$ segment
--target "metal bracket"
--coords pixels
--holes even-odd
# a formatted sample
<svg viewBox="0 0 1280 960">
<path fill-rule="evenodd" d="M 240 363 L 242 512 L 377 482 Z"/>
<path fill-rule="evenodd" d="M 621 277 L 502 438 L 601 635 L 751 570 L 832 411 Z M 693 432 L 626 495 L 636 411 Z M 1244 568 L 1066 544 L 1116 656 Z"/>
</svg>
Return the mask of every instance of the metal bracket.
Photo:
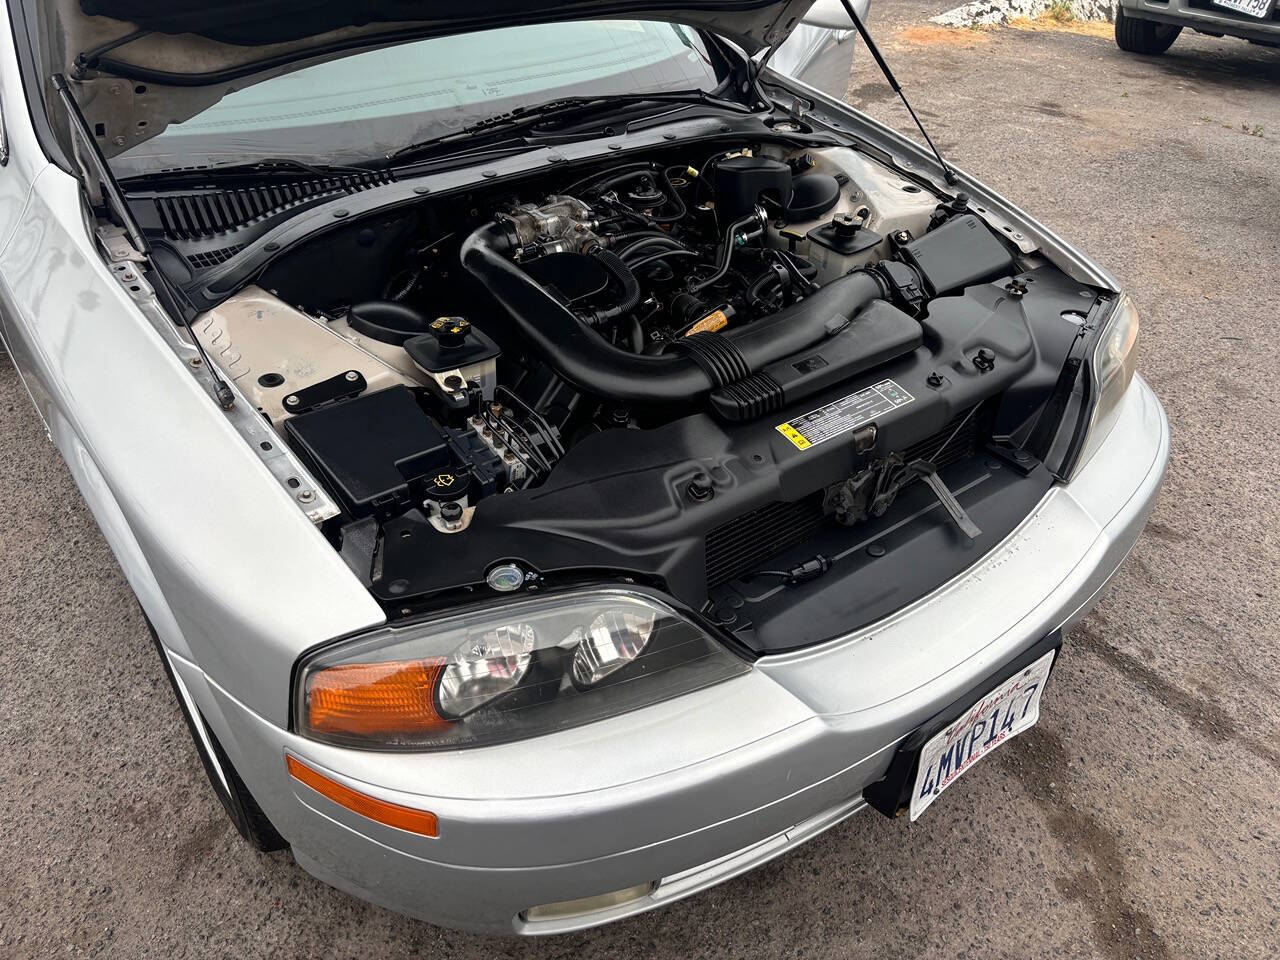
<svg viewBox="0 0 1280 960">
<path fill-rule="evenodd" d="M 908 469 L 915 473 L 928 485 L 950 517 L 965 536 L 972 541 L 981 536 L 981 530 L 968 514 L 938 474 L 934 464 L 927 461 L 917 460 L 908 465 Z"/>
<path fill-rule="evenodd" d="M 129 261 L 139 263 L 148 263 L 148 258 L 133 246 L 126 232 L 123 228 L 113 224 L 103 224 L 98 227 L 97 234 L 112 261 Z"/>
<path fill-rule="evenodd" d="M 253 405 L 232 382 L 229 386 L 237 401 L 225 414 L 227 420 L 309 519 L 317 524 L 339 514 L 339 508 L 267 421 L 256 412 Z M 174 352 L 194 372 L 202 368 L 204 361 L 194 345 L 182 337 L 179 328 L 158 301 L 150 284 L 132 260 L 113 260 L 107 264 L 113 274 L 148 322 Z M 198 376 L 195 380 L 216 400 L 210 383 Z M 103 232 L 116 228 L 99 226 L 98 236 L 106 246 Z"/>
</svg>

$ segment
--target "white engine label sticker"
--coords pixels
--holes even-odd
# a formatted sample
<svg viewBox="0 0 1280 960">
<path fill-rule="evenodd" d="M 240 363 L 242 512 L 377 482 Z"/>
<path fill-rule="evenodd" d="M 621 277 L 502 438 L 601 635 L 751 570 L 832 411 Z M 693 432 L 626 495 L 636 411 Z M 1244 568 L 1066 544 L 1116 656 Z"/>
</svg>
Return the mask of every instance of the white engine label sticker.
<svg viewBox="0 0 1280 960">
<path fill-rule="evenodd" d="M 915 398 L 892 380 L 885 380 L 776 427 L 797 449 L 805 450 L 838 436 L 844 435 L 892 410 L 913 402 Z"/>
</svg>

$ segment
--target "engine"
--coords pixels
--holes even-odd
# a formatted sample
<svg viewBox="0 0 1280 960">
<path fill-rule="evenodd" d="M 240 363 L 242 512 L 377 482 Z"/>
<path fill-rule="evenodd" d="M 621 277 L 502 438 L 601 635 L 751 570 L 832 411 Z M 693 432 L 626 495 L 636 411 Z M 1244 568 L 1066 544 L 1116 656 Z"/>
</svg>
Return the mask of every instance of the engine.
<svg viewBox="0 0 1280 960">
<path fill-rule="evenodd" d="M 335 495 L 343 510 L 326 528 L 343 555 L 381 601 L 398 605 L 485 583 L 486 571 L 518 569 L 524 584 L 591 571 L 652 583 L 695 608 L 719 601 L 780 551 L 810 551 L 819 530 L 874 524 L 923 478 L 926 490 L 947 490 L 940 473 L 986 449 L 1042 446 L 1060 369 L 1097 297 L 1039 258 L 1019 251 L 960 195 L 946 198 L 853 148 L 798 149 L 785 143 L 730 145 L 699 159 L 674 148 L 645 159 L 428 202 L 303 247 L 198 321 L 197 331 L 209 351 Z M 966 535 L 997 535 L 999 529 L 957 519 Z M 796 569 L 826 570 L 808 559 Z"/>
</svg>

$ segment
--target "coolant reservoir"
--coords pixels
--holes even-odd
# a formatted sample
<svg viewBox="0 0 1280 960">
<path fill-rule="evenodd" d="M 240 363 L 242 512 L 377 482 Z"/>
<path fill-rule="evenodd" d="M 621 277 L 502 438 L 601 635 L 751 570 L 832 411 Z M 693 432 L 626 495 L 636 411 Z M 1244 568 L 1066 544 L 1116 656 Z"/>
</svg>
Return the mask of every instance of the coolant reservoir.
<svg viewBox="0 0 1280 960">
<path fill-rule="evenodd" d="M 827 283 L 855 269 L 876 262 L 891 254 L 888 238 L 891 233 L 905 229 L 916 237 L 922 236 L 939 201 L 934 195 L 899 175 L 890 168 L 851 148 L 831 147 L 808 151 L 813 161 L 812 170 L 847 179 L 835 208 L 814 220 L 769 225 L 768 240 L 770 246 L 794 252 L 812 261 L 818 268 L 818 283 Z M 865 239 L 878 238 L 874 243 L 848 242 L 838 234 L 847 232 L 849 222 L 858 223 Z"/>
</svg>

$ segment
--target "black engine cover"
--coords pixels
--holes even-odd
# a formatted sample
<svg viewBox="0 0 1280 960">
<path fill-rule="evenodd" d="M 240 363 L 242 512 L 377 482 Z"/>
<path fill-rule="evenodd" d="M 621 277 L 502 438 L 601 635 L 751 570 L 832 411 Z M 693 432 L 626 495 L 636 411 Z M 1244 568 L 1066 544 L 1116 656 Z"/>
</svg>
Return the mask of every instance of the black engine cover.
<svg viewBox="0 0 1280 960">
<path fill-rule="evenodd" d="M 1004 280 L 968 288 L 962 295 L 935 299 L 916 328 L 917 341 L 906 352 L 852 376 L 843 376 L 810 396 L 751 422 L 726 423 L 702 412 L 650 429 L 613 429 L 587 436 L 571 447 L 543 486 L 481 500 L 465 534 L 443 535 L 413 513 L 385 522 L 380 575 L 371 588 L 381 600 L 400 605 L 468 585 L 483 587 L 484 574 L 493 564 L 511 560 L 543 575 L 549 586 L 572 578 L 626 576 L 660 586 L 691 608 L 703 608 L 708 598 L 707 539 L 709 532 L 770 505 L 798 503 L 853 475 L 873 459 L 928 446 L 934 436 L 987 400 L 986 437 L 1010 433 L 1036 416 L 1079 328 L 1062 317 L 1063 311 L 1080 308 L 1080 286 L 1049 267 L 1031 274 L 1026 295 L 1011 295 Z M 785 427 L 799 422 L 802 434 L 814 420 L 831 429 L 812 431 L 802 444 Z M 850 428 L 856 417 L 869 415 L 875 430 Z M 989 351 L 992 361 L 977 363 L 980 351 Z"/>
</svg>

